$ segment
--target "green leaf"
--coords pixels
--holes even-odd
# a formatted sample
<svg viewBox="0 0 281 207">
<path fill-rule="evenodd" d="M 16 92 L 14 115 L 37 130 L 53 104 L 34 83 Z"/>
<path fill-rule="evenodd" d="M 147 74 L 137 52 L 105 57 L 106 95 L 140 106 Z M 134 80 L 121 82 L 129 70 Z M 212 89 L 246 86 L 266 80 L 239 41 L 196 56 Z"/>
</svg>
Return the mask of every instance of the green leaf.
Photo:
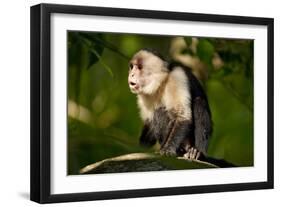
<svg viewBox="0 0 281 207">
<path fill-rule="evenodd" d="M 99 45 L 112 51 L 116 53 L 127 60 L 131 59 L 117 48 L 119 47 L 117 47 L 111 43 L 107 41 L 106 40 L 103 35 L 104 34 L 98 33 L 99 34 L 91 33 L 81 33 L 82 35 L 83 36 Z"/>
<path fill-rule="evenodd" d="M 79 36 L 78 38 L 77 33 L 73 32 L 69 32 L 68 35 L 68 65 L 74 65 L 72 64 L 78 65 L 82 57 L 82 47 L 79 41 Z"/>
<path fill-rule="evenodd" d="M 87 46 L 88 50 L 88 62 L 87 69 L 88 69 L 93 65 L 99 61 L 99 57 L 100 56 L 102 55 L 104 48 L 100 41 L 104 39 L 102 34 L 90 33 L 79 33 L 79 36 L 83 43 L 84 44 Z M 91 48 L 92 49 L 96 51 L 99 56 L 95 54 L 91 52 Z"/>
<path fill-rule="evenodd" d="M 79 33 L 80 35 L 81 36 L 93 42 L 100 42 L 105 40 L 104 36 L 102 35 L 104 34 L 98 33 L 81 33 L 83 32 Z"/>
<path fill-rule="evenodd" d="M 95 55 L 97 56 L 99 60 L 102 65 L 108 72 L 111 76 L 112 78 L 114 76 L 112 71 L 110 67 L 101 59 L 101 57 L 98 53 L 98 52 L 93 49 L 89 50 Z"/>
<path fill-rule="evenodd" d="M 199 42 L 197 46 L 197 54 L 198 56 L 202 61 L 210 66 L 212 65 L 212 59 L 215 51 L 214 47 L 208 40 L 204 39 L 199 39 Z"/>
<path fill-rule="evenodd" d="M 98 62 L 100 58 L 98 57 L 101 56 L 104 49 L 101 45 L 93 45 L 91 48 L 96 51 L 96 53 L 100 56 L 98 56 L 92 52 L 89 52 L 89 61 L 87 69 L 88 69 L 93 65 Z"/>
</svg>

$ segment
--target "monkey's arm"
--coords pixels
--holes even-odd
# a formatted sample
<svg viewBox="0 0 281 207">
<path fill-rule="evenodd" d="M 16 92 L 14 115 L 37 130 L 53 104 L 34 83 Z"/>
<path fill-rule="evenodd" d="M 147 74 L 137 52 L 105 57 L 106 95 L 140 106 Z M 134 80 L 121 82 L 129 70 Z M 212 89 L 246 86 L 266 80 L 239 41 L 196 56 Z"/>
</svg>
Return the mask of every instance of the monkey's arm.
<svg viewBox="0 0 281 207">
<path fill-rule="evenodd" d="M 169 156 L 173 156 L 177 155 L 177 151 L 179 148 L 184 139 L 186 139 L 186 137 L 191 137 L 192 129 L 192 125 L 191 121 L 185 120 L 187 121 L 183 121 L 175 120 L 173 124 L 173 126 L 168 136 L 165 141 L 162 145 L 160 150 L 160 154 Z"/>
<path fill-rule="evenodd" d="M 140 145 L 145 147 L 149 147 L 154 145 L 156 142 L 156 138 L 151 131 L 149 127 L 149 124 L 147 123 L 145 123 L 143 127 L 142 132 L 140 138 Z"/>
</svg>

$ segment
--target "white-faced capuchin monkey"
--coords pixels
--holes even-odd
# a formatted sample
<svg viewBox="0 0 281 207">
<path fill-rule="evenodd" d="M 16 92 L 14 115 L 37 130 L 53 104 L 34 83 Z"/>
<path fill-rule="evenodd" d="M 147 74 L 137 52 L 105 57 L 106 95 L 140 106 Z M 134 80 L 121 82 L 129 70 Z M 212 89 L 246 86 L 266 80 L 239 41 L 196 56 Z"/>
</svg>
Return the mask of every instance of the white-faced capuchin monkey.
<svg viewBox="0 0 281 207">
<path fill-rule="evenodd" d="M 155 51 L 148 49 L 142 49 L 135 54 L 129 63 L 129 72 L 128 81 L 129 87 L 132 93 L 137 94 L 137 99 L 141 117 L 144 123 L 144 126 L 140 138 L 140 144 L 144 146 L 152 146 L 158 141 L 161 147 L 160 154 L 168 156 L 183 156 L 189 159 L 199 159 L 207 154 L 208 140 L 212 132 L 212 127 L 211 114 L 206 94 L 199 82 L 188 68 L 178 63 L 169 63 Z"/>
</svg>

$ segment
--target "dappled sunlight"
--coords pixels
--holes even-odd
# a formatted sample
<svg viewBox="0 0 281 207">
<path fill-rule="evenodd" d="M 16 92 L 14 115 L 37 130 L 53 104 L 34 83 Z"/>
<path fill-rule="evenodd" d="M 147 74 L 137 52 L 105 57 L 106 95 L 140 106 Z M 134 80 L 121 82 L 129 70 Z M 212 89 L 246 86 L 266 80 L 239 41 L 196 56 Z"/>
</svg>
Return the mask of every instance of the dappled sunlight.
<svg viewBox="0 0 281 207">
<path fill-rule="evenodd" d="M 112 106 L 114 107 L 109 108 L 102 113 L 98 118 L 97 123 L 99 128 L 106 128 L 113 124 L 112 123 L 118 119 L 119 113 L 119 109 L 120 108 Z"/>
<path fill-rule="evenodd" d="M 169 52 L 171 56 L 174 60 L 178 61 L 192 69 L 192 71 L 197 78 L 202 81 L 206 81 L 208 78 L 208 64 L 205 63 L 199 56 L 195 55 L 197 53 L 197 49 L 199 42 L 198 38 L 192 37 L 194 38 L 174 37 L 171 41 L 170 51 Z M 222 68 L 223 64 L 223 60 L 221 58 L 218 53 L 214 52 L 214 53 L 211 59 L 211 62 L 213 69 L 217 70 Z"/>
<path fill-rule="evenodd" d="M 72 118 L 80 121 L 86 124 L 92 125 L 92 116 L 90 111 L 85 107 L 76 103 L 77 102 L 71 101 L 73 100 L 68 100 L 68 116 Z"/>
<path fill-rule="evenodd" d="M 186 42 L 183 37 L 174 37 L 171 42 L 170 53 L 173 59 L 191 68 L 195 76 L 200 80 L 206 80 L 207 78 L 207 67 L 198 57 L 187 53 L 183 53 L 183 51 L 188 50 L 190 50 L 190 52 L 195 53 L 196 51 L 196 46 L 198 42 L 197 38 L 191 38 L 191 41 L 189 45 Z"/>
<path fill-rule="evenodd" d="M 141 151 L 158 151 L 161 145 L 156 145 L 150 149 L 144 149 L 139 146 L 139 138 L 143 124 L 140 118 L 135 95 L 130 93 L 128 86 L 128 61 L 135 52 L 142 48 L 152 48 L 159 52 L 169 61 L 177 61 L 191 68 L 193 73 L 201 82 L 207 94 L 212 114 L 213 126 L 213 133 L 209 143 L 208 155 L 217 158 L 222 158 L 239 166 L 251 166 L 253 162 L 253 145 L 254 141 L 253 130 L 253 50 L 254 42 L 250 40 L 242 40 L 215 38 L 185 37 L 158 35 L 120 34 L 89 32 L 73 32 L 68 32 L 68 138 L 68 174 L 77 174 L 81 168 L 88 164 L 119 155 Z"/>
<path fill-rule="evenodd" d="M 106 102 L 108 98 L 107 96 L 108 95 L 104 93 L 101 93 L 97 94 L 97 95 L 92 102 L 92 108 L 95 113 L 99 113 L 103 111 L 106 106 Z"/>
</svg>

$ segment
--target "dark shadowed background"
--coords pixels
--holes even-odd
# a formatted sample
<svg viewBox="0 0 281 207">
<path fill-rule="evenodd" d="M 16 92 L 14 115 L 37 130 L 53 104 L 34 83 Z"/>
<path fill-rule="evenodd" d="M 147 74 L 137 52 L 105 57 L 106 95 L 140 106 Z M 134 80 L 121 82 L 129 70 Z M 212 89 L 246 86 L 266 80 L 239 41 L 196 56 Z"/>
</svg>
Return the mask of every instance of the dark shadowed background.
<svg viewBox="0 0 281 207">
<path fill-rule="evenodd" d="M 153 48 L 157 50 L 169 60 L 177 60 L 190 67 L 205 89 L 208 97 L 213 118 L 214 130 L 209 145 L 208 154 L 213 157 L 224 159 L 238 166 L 253 166 L 253 53 L 254 41 L 250 40 L 165 36 L 122 34 L 68 31 L 68 38 L 68 147 L 68 174 L 79 174 L 79 170 L 86 165 L 111 157 L 134 152 L 154 151 L 156 149 L 143 149 L 138 144 L 138 139 L 142 125 L 138 112 L 135 95 L 130 93 L 127 82 L 128 68 L 128 61 L 135 52 L 144 47 Z"/>
</svg>

